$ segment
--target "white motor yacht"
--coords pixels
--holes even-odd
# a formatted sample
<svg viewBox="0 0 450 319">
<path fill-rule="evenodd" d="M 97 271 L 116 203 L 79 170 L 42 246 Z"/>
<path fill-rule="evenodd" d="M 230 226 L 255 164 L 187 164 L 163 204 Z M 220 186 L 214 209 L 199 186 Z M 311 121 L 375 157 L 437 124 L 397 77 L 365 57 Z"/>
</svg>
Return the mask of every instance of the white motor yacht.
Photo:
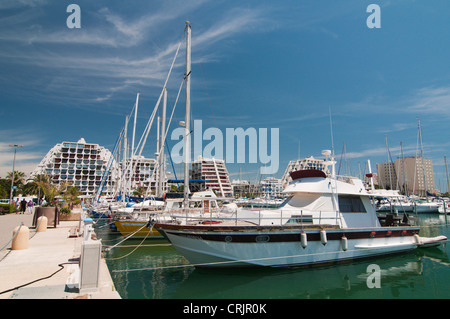
<svg viewBox="0 0 450 319">
<path fill-rule="evenodd" d="M 323 151 L 327 158 L 324 164 L 332 167 L 332 173 L 327 175 L 321 170 L 303 170 L 291 172 L 292 181 L 283 192 L 291 196 L 276 210 L 247 210 L 240 208 L 235 215 L 225 219 L 215 218 L 213 223 L 206 223 L 199 220 L 188 220 L 174 219 L 154 223 L 154 227 L 173 244 L 176 249 L 196 267 L 225 267 L 264 266 L 279 267 L 331 263 L 410 251 L 422 245 L 438 245 L 447 238 L 443 236 L 430 239 L 419 238 L 419 226 L 410 225 L 407 220 L 392 219 L 382 225 L 377 217 L 375 209 L 370 200 L 371 194 L 367 192 L 361 180 L 353 177 L 339 178 L 335 175 L 334 160 L 329 158 L 331 151 Z"/>
</svg>

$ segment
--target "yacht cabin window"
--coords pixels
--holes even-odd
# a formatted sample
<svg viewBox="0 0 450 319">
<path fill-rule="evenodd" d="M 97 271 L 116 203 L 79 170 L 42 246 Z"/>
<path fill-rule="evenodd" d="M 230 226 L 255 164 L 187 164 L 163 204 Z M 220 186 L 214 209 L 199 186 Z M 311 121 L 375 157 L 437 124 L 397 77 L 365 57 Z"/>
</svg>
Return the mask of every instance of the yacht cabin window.
<svg viewBox="0 0 450 319">
<path fill-rule="evenodd" d="M 338 196 L 339 206 L 340 212 L 345 213 L 365 213 L 367 212 L 362 201 L 360 196 L 344 195 L 340 195 Z"/>
<path fill-rule="evenodd" d="M 287 222 L 287 224 L 312 224 L 313 222 L 313 216 L 311 215 L 292 215 L 290 219 Z"/>
</svg>

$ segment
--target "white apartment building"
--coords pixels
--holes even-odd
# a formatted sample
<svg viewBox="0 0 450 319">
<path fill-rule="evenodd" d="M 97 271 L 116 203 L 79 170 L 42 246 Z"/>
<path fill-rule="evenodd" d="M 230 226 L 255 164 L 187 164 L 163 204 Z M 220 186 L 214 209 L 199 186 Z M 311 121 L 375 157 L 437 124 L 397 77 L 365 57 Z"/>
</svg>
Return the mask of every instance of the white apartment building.
<svg viewBox="0 0 450 319">
<path fill-rule="evenodd" d="M 135 190 L 140 187 L 148 196 L 153 195 L 162 196 L 163 193 L 167 191 L 167 178 L 166 174 L 163 175 L 161 183 L 161 189 L 158 193 L 157 188 L 158 173 L 155 169 L 156 165 L 156 159 L 152 158 L 146 158 L 143 156 L 134 156 L 132 162 L 132 166 L 131 170 L 133 173 L 131 177 L 129 173 L 130 169 L 130 159 L 126 159 L 126 165 L 122 179 L 119 178 L 115 181 L 119 188 L 124 182 L 127 186 L 127 188 L 131 193 Z M 118 167 L 122 168 L 123 163 L 119 163 Z M 121 176 L 118 174 L 114 174 L 114 176 Z"/>
<path fill-rule="evenodd" d="M 224 160 L 213 159 L 206 158 L 199 156 L 197 160 L 191 163 L 190 179 L 195 180 L 204 180 L 208 181 L 204 183 L 204 189 L 209 190 L 213 190 L 218 196 L 229 197 L 233 197 L 233 190 L 229 178 L 229 174 L 226 168 Z"/>
<path fill-rule="evenodd" d="M 268 177 L 266 178 L 260 182 L 261 196 L 267 198 L 273 198 L 282 197 L 286 196 L 282 192 L 284 188 L 281 179 L 279 179 L 272 177 Z"/>
<path fill-rule="evenodd" d="M 48 174 L 51 178 L 51 182 L 55 184 L 60 184 L 66 182 L 70 185 L 77 187 L 82 195 L 94 195 L 100 185 L 104 173 L 107 169 L 107 165 L 111 157 L 111 153 L 108 149 L 93 143 L 88 143 L 82 138 L 76 142 L 63 142 L 55 145 L 49 151 L 31 174 L 30 178 L 39 174 Z M 108 178 L 102 191 L 109 194 L 113 191 L 114 181 L 110 178 Z"/>
<path fill-rule="evenodd" d="M 118 163 L 111 159 L 112 154 L 108 149 L 93 143 L 87 143 L 83 137 L 76 142 L 63 142 L 55 145 L 49 151 L 31 174 L 30 178 L 39 174 L 46 174 L 50 176 L 52 184 L 61 184 L 66 182 L 70 185 L 78 188 L 81 195 L 90 196 L 94 196 L 100 187 L 103 194 L 108 196 L 119 194 L 123 185 L 127 186 L 127 190 L 133 191 L 141 186 L 148 195 L 156 192 L 156 180 L 153 171 L 157 160 L 151 158 L 149 159 L 142 156 L 133 158 L 133 173 L 131 177 L 129 173 L 121 174 L 122 162 Z M 167 187 L 167 179 L 164 175 L 163 182 L 163 192 Z M 104 185 L 102 185 L 102 179 L 106 171 L 108 173 Z M 130 161 L 128 158 L 126 167 Z"/>
</svg>

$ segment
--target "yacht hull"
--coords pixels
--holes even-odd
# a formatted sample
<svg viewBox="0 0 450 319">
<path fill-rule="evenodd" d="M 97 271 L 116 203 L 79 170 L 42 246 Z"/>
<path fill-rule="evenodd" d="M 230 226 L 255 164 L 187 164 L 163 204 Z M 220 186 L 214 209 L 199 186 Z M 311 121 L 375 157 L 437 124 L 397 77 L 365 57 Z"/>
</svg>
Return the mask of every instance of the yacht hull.
<svg viewBox="0 0 450 319">
<path fill-rule="evenodd" d="M 197 267 L 240 267 L 251 266 L 282 267 L 305 266 L 320 264 L 334 263 L 357 259 L 405 252 L 417 248 L 417 240 L 415 236 L 419 232 L 419 228 L 411 227 L 383 227 L 383 229 L 333 229 L 325 230 L 325 243 L 320 233 L 320 229 L 306 230 L 306 246 L 301 239 L 301 230 L 297 229 L 289 230 L 245 230 L 241 231 L 181 229 L 173 228 L 158 224 L 154 225 L 190 263 Z"/>
<path fill-rule="evenodd" d="M 144 238 L 153 239 L 151 238 L 160 239 L 164 237 L 153 227 L 151 228 L 148 227 L 148 222 L 146 221 L 121 220 L 119 221 L 115 221 L 114 224 L 119 232 L 120 232 L 122 236 L 126 237 L 132 235 L 131 238 L 142 239 Z"/>
</svg>

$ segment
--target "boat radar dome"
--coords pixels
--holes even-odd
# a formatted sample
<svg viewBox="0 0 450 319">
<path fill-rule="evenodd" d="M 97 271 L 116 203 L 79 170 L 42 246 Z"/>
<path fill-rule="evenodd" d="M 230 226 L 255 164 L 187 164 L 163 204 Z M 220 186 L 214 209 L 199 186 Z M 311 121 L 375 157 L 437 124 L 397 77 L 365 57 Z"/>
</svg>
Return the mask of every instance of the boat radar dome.
<svg viewBox="0 0 450 319">
<path fill-rule="evenodd" d="M 84 138 L 80 138 L 77 143 L 82 144 L 86 144 L 86 142 Z"/>
</svg>

